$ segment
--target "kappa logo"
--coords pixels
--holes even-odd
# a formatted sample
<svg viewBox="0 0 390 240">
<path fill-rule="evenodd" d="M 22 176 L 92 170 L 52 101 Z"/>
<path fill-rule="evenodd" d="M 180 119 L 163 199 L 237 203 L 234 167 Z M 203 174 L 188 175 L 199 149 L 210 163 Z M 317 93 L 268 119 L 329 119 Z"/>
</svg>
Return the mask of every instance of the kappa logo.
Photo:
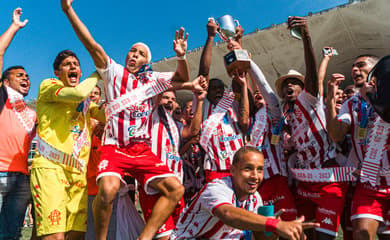
<svg viewBox="0 0 390 240">
<path fill-rule="evenodd" d="M 323 219 L 322 222 L 323 223 L 330 225 L 334 226 L 333 225 L 333 223 L 330 218 L 327 217 Z"/>
<path fill-rule="evenodd" d="M 166 228 L 166 224 L 164 224 L 160 227 L 159 231 L 163 232 L 167 230 Z"/>
<path fill-rule="evenodd" d="M 98 167 L 99 171 L 105 170 L 107 167 L 109 162 L 107 161 L 109 160 L 104 160 L 102 161 L 101 161 Z"/>
</svg>

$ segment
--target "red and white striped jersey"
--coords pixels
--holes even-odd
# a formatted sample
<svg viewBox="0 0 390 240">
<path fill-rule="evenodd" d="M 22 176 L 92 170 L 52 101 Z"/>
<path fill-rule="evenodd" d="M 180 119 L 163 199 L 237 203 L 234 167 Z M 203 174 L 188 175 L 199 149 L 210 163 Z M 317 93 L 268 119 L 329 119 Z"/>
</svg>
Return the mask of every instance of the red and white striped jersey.
<svg viewBox="0 0 390 240">
<path fill-rule="evenodd" d="M 127 109 L 114 115 L 109 119 L 107 121 L 105 130 L 102 141 L 102 145 L 116 145 L 120 147 L 123 147 L 129 144 L 132 139 L 140 141 L 150 141 L 151 115 L 154 104 L 151 97 L 145 101 L 130 105 Z M 141 80 L 136 76 L 128 72 L 126 68 L 117 63 L 109 57 L 106 69 L 97 69 L 105 84 L 106 103 L 109 103 L 115 99 L 136 89 L 154 80 L 169 83 L 174 73 L 168 73 L 150 72 L 144 73 L 146 77 Z"/>
<path fill-rule="evenodd" d="M 315 97 L 303 90 L 295 102 L 293 111 L 290 115 L 289 123 L 292 131 L 291 137 L 297 150 L 297 157 L 296 168 L 320 168 L 327 160 L 336 158 L 336 146 L 329 136 L 326 129 L 326 121 L 324 107 L 322 97 Z"/>
<path fill-rule="evenodd" d="M 272 126 L 271 118 L 267 112 L 266 114 L 266 119 L 265 128 L 263 132 L 263 136 L 259 138 L 259 141 L 254 145 L 264 154 L 264 179 L 267 179 L 275 175 L 281 174 L 279 175 L 287 176 L 286 163 L 284 160 L 282 147 L 283 145 L 283 136 L 280 136 L 279 144 L 271 144 L 272 134 L 272 130 L 273 124 Z M 256 121 L 261 120 L 257 116 L 261 113 L 260 109 L 256 114 L 255 118 L 251 120 L 251 126 L 253 126 L 251 130 L 251 140 L 255 139 L 254 133 L 256 132 L 254 128 L 256 125 Z"/>
<path fill-rule="evenodd" d="M 152 117 L 151 146 L 152 152 L 165 163 L 167 164 L 168 168 L 176 174 L 182 182 L 183 178 L 183 169 L 182 162 L 181 158 L 179 154 L 180 140 L 181 132 L 182 128 L 179 129 L 171 115 L 164 110 L 166 116 L 167 116 L 169 127 L 171 132 L 170 136 L 166 128 L 160 119 L 157 108 L 153 111 Z"/>
<path fill-rule="evenodd" d="M 362 118 L 362 98 L 359 92 L 352 97 L 348 101 L 344 102 L 338 116 L 339 121 L 345 122 L 351 126 L 350 131 L 352 143 L 352 148 L 348 157 L 348 161 L 347 162 L 348 166 L 352 166 L 360 169 L 367 151 L 369 139 L 373 135 L 372 131 L 373 131 L 375 121 L 378 116 L 369 103 L 366 110 L 368 119 L 367 128 L 367 137 L 363 139 L 358 137 L 358 133 L 360 126 Z M 390 148 L 383 156 L 380 169 L 380 174 L 389 173 L 390 171 Z M 381 184 L 384 185 L 390 186 L 390 176 L 386 177 L 382 177 L 380 180 Z M 390 138 L 388 138 L 387 141 L 388 146 L 390 146 Z"/>
<path fill-rule="evenodd" d="M 245 209 L 251 212 L 257 213 L 257 208 L 263 205 L 262 199 L 257 191 L 252 195 L 249 195 L 245 201 L 241 202 L 236 199 L 232 183 L 231 177 L 227 177 L 220 179 L 216 179 L 204 186 L 192 201 L 190 205 L 188 205 L 181 215 L 174 231 L 171 236 L 171 239 L 176 239 L 180 240 L 197 238 L 208 239 L 240 239 L 244 234 L 242 230 L 236 229 L 224 224 L 218 217 L 214 216 L 215 210 L 219 207 L 226 204 Z"/>
<path fill-rule="evenodd" d="M 225 115 L 220 124 L 214 130 L 208 145 L 207 149 L 204 149 L 206 153 L 205 157 L 204 166 L 204 170 L 219 171 L 229 170 L 233 160 L 234 153 L 244 145 L 243 137 L 239 127 L 238 120 L 233 107 L 232 107 L 227 110 Z M 203 123 L 210 116 L 214 107 L 206 98 L 203 106 Z"/>
</svg>

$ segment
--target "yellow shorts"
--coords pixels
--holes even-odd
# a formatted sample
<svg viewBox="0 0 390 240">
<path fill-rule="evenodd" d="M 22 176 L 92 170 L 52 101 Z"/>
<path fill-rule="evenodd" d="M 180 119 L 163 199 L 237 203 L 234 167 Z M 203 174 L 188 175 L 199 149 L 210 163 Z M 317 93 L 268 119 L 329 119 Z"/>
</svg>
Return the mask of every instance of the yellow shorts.
<svg viewBox="0 0 390 240">
<path fill-rule="evenodd" d="M 35 218 L 37 230 L 37 236 L 46 235 L 56 233 L 72 231 L 77 231 L 86 232 L 87 222 L 87 214 L 88 200 L 86 174 L 81 172 L 81 174 L 67 171 L 63 169 L 43 168 L 33 168 L 31 174 L 31 179 L 30 184 L 35 210 Z"/>
</svg>

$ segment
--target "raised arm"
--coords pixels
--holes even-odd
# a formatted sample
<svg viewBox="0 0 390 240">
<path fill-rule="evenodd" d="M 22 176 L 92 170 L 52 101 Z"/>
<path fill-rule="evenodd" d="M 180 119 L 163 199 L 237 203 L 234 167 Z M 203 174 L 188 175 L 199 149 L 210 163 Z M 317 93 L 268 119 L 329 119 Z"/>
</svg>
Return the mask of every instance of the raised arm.
<svg viewBox="0 0 390 240">
<path fill-rule="evenodd" d="M 248 94 L 247 81 L 246 77 L 247 73 L 245 72 L 240 73 L 236 70 L 234 74 L 234 79 L 232 79 L 238 83 L 239 83 L 240 87 L 241 87 L 240 96 L 240 101 L 238 119 L 240 128 L 243 133 L 247 133 L 249 126 L 250 122 L 249 121 L 249 101 Z"/>
<path fill-rule="evenodd" d="M 332 74 L 331 79 L 328 81 L 327 86 L 326 110 L 326 116 L 327 128 L 329 135 L 333 141 L 338 142 L 344 139 L 345 135 L 350 131 L 350 125 L 344 122 L 338 120 L 336 106 L 336 95 L 339 88 L 340 82 L 346 78 L 341 74 Z"/>
<path fill-rule="evenodd" d="M 310 35 L 308 29 L 306 18 L 300 17 L 295 16 L 288 19 L 288 29 L 295 28 L 300 28 L 301 32 L 304 50 L 305 61 L 306 71 L 304 83 L 304 87 L 306 91 L 316 98 L 319 93 L 319 89 L 320 83 L 317 73 L 317 67 L 315 59 L 315 55 L 313 49 Z"/>
<path fill-rule="evenodd" d="M 208 34 L 206 42 L 201 55 L 199 70 L 199 75 L 203 75 L 207 80 L 208 82 L 209 78 L 209 74 L 211 62 L 212 50 L 213 41 L 216 35 L 218 30 L 218 26 L 213 19 L 209 19 L 208 23 L 207 24 L 207 30 Z"/>
<path fill-rule="evenodd" d="M 251 60 L 249 73 L 252 80 L 253 79 L 254 80 L 262 96 L 263 96 L 272 119 L 279 118 L 281 117 L 281 112 L 278 99 L 275 93 L 270 86 L 261 70 L 254 61 Z"/>
<path fill-rule="evenodd" d="M 318 70 L 319 86 L 319 90 L 321 97 L 323 94 L 323 83 L 326 76 L 326 73 L 327 67 L 331 57 L 333 56 L 333 52 L 331 47 L 324 47 L 323 56 L 323 58 L 321 62 Z"/>
<path fill-rule="evenodd" d="M 90 94 L 93 89 L 96 85 L 99 79 L 99 75 L 95 72 L 86 79 L 81 82 L 81 83 L 74 87 L 66 87 L 62 84 L 59 84 L 60 81 L 51 79 L 44 80 L 41 84 L 40 91 L 40 96 L 42 101 L 51 102 L 61 102 L 78 103 L 86 99 Z"/>
<path fill-rule="evenodd" d="M 21 21 L 20 18 L 22 14 L 22 9 L 20 8 L 16 8 L 13 12 L 12 23 L 9 27 L 0 37 L 0 80 L 2 76 L 3 66 L 3 59 L 6 51 L 15 35 L 21 28 L 25 27 L 28 21 L 28 20 Z"/>
<path fill-rule="evenodd" d="M 61 6 L 63 11 L 67 17 L 71 24 L 74 30 L 78 37 L 85 47 L 91 56 L 94 62 L 96 67 L 102 69 L 106 68 L 107 64 L 108 58 L 104 50 L 94 39 L 87 28 L 79 18 L 72 6 L 73 0 L 61 0 Z"/>
<path fill-rule="evenodd" d="M 187 61 L 185 56 L 187 49 L 187 45 L 188 33 L 185 34 L 185 30 L 182 26 L 179 31 L 176 31 L 174 43 L 174 50 L 177 56 L 178 61 L 177 62 L 177 69 L 173 78 L 173 81 L 180 82 L 188 82 L 189 80 L 189 69 Z"/>
<path fill-rule="evenodd" d="M 199 76 L 198 78 L 193 81 L 193 83 L 200 86 L 203 90 L 201 91 L 194 89 L 194 93 L 197 99 L 197 103 L 195 113 L 190 125 L 187 125 L 183 128 L 182 133 L 182 138 L 185 139 L 198 135 L 200 131 L 202 122 L 202 115 L 203 103 L 205 98 L 207 94 L 207 90 L 208 86 L 207 81 L 203 76 Z"/>
</svg>

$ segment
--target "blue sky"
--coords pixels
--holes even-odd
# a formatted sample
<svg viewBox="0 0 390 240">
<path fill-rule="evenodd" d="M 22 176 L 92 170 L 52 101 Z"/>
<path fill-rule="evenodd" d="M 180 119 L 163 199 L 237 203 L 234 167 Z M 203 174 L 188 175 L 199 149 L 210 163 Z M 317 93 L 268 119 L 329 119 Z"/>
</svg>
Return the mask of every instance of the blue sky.
<svg viewBox="0 0 390 240">
<path fill-rule="evenodd" d="M 228 14 L 239 20 L 246 33 L 252 32 L 257 28 L 261 29 L 268 27 L 272 24 L 279 24 L 286 21 L 288 17 L 294 15 L 303 16 L 343 4 L 348 3 L 348 0 L 234 0 L 219 0 L 166 1 L 96 0 L 74 0 L 73 6 L 80 18 L 87 26 L 97 42 L 101 44 L 108 55 L 118 62 L 123 63 L 128 50 L 132 43 L 140 41 L 147 43 L 151 49 L 153 57 L 152 61 L 157 61 L 165 57 L 173 57 L 172 43 L 176 29 L 183 25 L 189 33 L 188 49 L 196 48 L 203 45 L 207 36 L 206 27 L 208 17 L 218 17 Z M 1 0 L 0 5 L 0 32 L 2 33 L 10 26 L 12 19 L 12 10 L 20 6 L 23 10 L 22 20 L 26 19 L 30 20 L 25 28 L 19 31 L 8 49 L 4 58 L 4 68 L 13 65 L 23 65 L 30 76 L 31 82 L 31 88 L 27 99 L 36 98 L 38 93 L 39 85 L 43 79 L 54 76 L 52 64 L 57 53 L 62 50 L 69 49 L 75 52 L 80 59 L 82 70 L 85 77 L 94 71 L 94 65 L 88 53 L 76 36 L 61 9 L 59 0 L 44 0 L 40 1 L 22 0 Z"/>
</svg>

